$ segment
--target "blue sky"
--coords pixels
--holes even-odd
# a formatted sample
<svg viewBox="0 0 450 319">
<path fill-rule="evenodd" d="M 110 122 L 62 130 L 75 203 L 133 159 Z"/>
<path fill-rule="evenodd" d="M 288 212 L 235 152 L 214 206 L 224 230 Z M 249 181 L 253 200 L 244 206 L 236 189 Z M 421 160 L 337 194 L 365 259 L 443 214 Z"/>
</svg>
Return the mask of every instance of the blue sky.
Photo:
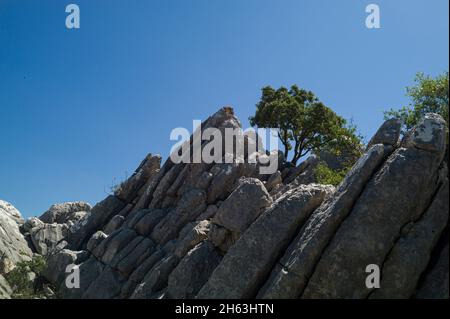
<svg viewBox="0 0 450 319">
<path fill-rule="evenodd" d="M 369 138 L 383 121 L 383 110 L 405 104 L 404 87 L 412 83 L 415 73 L 419 71 L 435 75 L 447 70 L 449 57 L 448 0 L 343 0 L 339 1 L 329 0 L 141 0 L 0 0 L 0 198 L 11 202 L 26 216 L 39 215 L 55 202 L 84 200 L 93 204 L 105 197 L 110 184 L 131 173 L 148 152 L 159 153 L 166 157 L 173 143 L 169 139 L 170 131 L 177 126 L 191 128 L 193 119 L 203 119 L 224 105 L 232 105 L 246 128 L 260 95 L 260 89 L 266 85 L 277 86 L 296 84 L 315 92 L 324 103 L 346 118 L 352 118 L 363 134 Z M 81 29 L 69 31 L 65 26 L 65 6 L 72 2 L 79 5 L 81 13 Z M 379 4 L 381 11 L 381 29 L 370 30 L 365 27 L 365 6 L 371 3 Z"/>
</svg>

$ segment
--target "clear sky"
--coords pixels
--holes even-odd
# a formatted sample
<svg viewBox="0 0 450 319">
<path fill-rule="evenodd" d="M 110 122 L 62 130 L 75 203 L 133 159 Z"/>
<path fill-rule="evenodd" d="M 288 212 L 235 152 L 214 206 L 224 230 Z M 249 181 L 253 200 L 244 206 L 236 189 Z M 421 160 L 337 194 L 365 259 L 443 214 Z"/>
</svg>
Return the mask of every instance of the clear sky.
<svg viewBox="0 0 450 319">
<path fill-rule="evenodd" d="M 39 215 L 55 202 L 84 200 L 94 204 L 103 198 L 114 180 L 122 180 L 126 173 L 131 174 L 147 153 L 159 153 L 166 157 L 173 143 L 169 138 L 170 131 L 177 126 L 191 128 L 193 119 L 204 119 L 223 105 L 232 105 L 246 128 L 260 96 L 260 89 L 266 85 L 277 86 L 295 84 L 314 91 L 323 102 L 344 117 L 351 118 L 368 139 L 383 121 L 383 110 L 405 104 L 404 87 L 411 84 L 417 71 L 435 75 L 447 70 L 449 57 L 448 0 L 328 0 L 70 0 L 0 0 L 0 198 L 11 202 L 26 216 Z M 70 3 L 78 4 L 81 11 L 81 29 L 69 30 L 65 27 L 65 7 Z M 367 29 L 365 7 L 371 3 L 379 4 L 381 11 L 381 29 Z"/>
</svg>

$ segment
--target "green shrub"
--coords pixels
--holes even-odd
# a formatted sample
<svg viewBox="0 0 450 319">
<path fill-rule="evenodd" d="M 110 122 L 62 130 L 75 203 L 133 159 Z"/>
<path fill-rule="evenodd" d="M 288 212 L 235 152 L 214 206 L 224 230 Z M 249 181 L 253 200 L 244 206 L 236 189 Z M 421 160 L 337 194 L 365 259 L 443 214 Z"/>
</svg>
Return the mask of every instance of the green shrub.
<svg viewBox="0 0 450 319">
<path fill-rule="evenodd" d="M 340 184 L 344 178 L 351 167 L 346 167 L 340 170 L 336 171 L 328 167 L 325 163 L 321 162 L 322 163 L 319 163 L 315 169 L 315 176 L 318 184 L 331 185 L 336 186 Z"/>
<path fill-rule="evenodd" d="M 24 261 L 17 263 L 15 268 L 5 276 L 13 291 L 12 298 L 19 299 L 28 299 L 41 298 L 45 296 L 42 290 L 43 287 L 38 287 L 37 283 L 42 282 L 42 274 L 46 266 L 46 261 L 44 257 L 40 256 L 37 256 L 29 261 Z M 35 279 L 28 277 L 34 273 L 35 275 Z"/>
<path fill-rule="evenodd" d="M 401 120 L 403 124 L 403 132 L 407 131 L 419 123 L 420 121 L 426 113 L 436 113 L 441 115 L 448 124 L 449 112 L 449 72 L 447 71 L 434 77 L 420 73 L 416 75 L 413 86 L 407 87 L 406 95 L 411 99 L 409 104 L 398 109 L 394 109 L 384 112 L 386 120 L 393 117 Z M 447 141 L 448 139 L 448 129 L 447 131 Z"/>
</svg>

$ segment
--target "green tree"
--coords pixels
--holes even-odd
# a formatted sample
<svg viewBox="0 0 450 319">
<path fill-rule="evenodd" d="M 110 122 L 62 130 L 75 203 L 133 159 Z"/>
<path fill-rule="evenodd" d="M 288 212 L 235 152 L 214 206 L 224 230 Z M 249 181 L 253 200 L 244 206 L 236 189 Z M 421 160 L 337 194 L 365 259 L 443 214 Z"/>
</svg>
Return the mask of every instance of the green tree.
<svg viewBox="0 0 450 319">
<path fill-rule="evenodd" d="M 428 75 L 424 75 L 423 73 L 418 73 L 415 78 L 414 85 L 406 88 L 406 94 L 411 100 L 410 104 L 399 109 L 392 109 L 386 112 L 385 113 L 385 118 L 397 118 L 401 120 L 404 125 L 404 131 L 410 129 L 415 126 L 426 113 L 439 113 L 448 123 L 449 111 L 449 71 L 437 76 L 434 78 Z"/>
<path fill-rule="evenodd" d="M 311 152 L 315 152 L 325 149 L 336 151 L 343 149 L 345 147 L 349 149 L 354 149 L 356 145 L 360 145 L 360 138 L 355 133 L 355 128 L 349 125 L 345 119 L 339 116 L 329 108 L 319 101 L 313 92 L 302 89 L 295 85 L 289 89 L 282 87 L 276 90 L 269 86 L 263 88 L 261 98 L 256 107 L 255 115 L 249 118 L 251 125 L 260 127 L 273 128 L 277 128 L 280 140 L 284 147 L 284 155 L 287 160 L 290 150 L 294 152 L 291 162 L 296 165 L 299 159 Z"/>
</svg>

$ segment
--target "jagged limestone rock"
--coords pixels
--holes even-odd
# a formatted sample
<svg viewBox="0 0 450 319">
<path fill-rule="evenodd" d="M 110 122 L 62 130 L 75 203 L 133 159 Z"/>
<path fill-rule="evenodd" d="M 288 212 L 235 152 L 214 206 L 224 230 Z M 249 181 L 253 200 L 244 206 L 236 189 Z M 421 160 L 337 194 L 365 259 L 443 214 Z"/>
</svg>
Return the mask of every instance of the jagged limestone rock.
<svg viewBox="0 0 450 319">
<path fill-rule="evenodd" d="M 82 249 L 89 239 L 97 230 L 101 230 L 110 219 L 121 211 L 126 205 L 116 196 L 111 195 L 93 207 L 90 213 L 71 227 L 68 237 L 68 241 L 71 248 L 76 250 L 78 249 Z"/>
<path fill-rule="evenodd" d="M 248 227 L 259 215 L 262 211 L 264 209 L 272 204 L 272 199 L 261 181 L 255 178 L 244 178 L 239 180 L 239 184 L 237 187 L 218 209 L 211 222 L 224 227 L 233 232 L 239 233 L 243 233 Z"/>
<path fill-rule="evenodd" d="M 116 230 L 122 225 L 125 220 L 125 217 L 121 215 L 115 215 L 107 224 L 104 228 L 104 232 L 105 234 L 109 234 Z"/>
<path fill-rule="evenodd" d="M 0 275 L 7 273 L 13 269 L 18 262 L 22 261 L 31 260 L 32 252 L 27 242 L 21 232 L 19 226 L 22 225 L 23 221 L 19 211 L 6 201 L 0 200 Z"/>
<path fill-rule="evenodd" d="M 439 253 L 438 259 L 427 274 L 426 274 L 422 283 L 414 297 L 421 299 L 449 299 L 449 241 L 447 236 L 445 245 Z"/>
<path fill-rule="evenodd" d="M 71 251 L 63 249 L 50 257 L 48 271 L 60 269 L 70 262 L 80 266 L 81 289 L 67 289 L 60 275 L 51 278 L 59 285 L 58 295 L 65 298 L 292 298 L 340 298 L 448 296 L 448 286 L 438 283 L 448 277 L 448 246 L 442 244 L 442 229 L 447 225 L 440 198 L 447 173 L 444 169 L 442 136 L 445 126 L 442 119 L 430 114 L 398 144 L 398 122 L 385 122 L 373 138 L 370 146 L 338 187 L 311 184 L 313 168 L 318 159 L 313 156 L 295 169 L 284 163 L 278 165 L 279 172 L 271 176 L 259 175 L 257 164 L 227 163 L 203 163 L 177 164 L 168 159 L 160 168 L 158 156 L 147 156 L 130 179 L 113 195 L 96 205 L 88 214 L 72 225 L 69 235 L 60 242 L 61 250 L 66 240 Z M 379 262 L 389 284 L 382 283 L 385 289 L 374 291 L 363 287 L 366 276 L 364 264 Z M 237 128 L 241 125 L 231 108 L 224 108 L 203 122 L 202 127 Z M 280 153 L 258 150 L 244 158 L 269 157 Z M 404 259 L 418 261 L 405 266 Z M 414 278 L 409 284 L 403 283 L 406 277 Z M 258 143 L 247 138 L 246 143 Z M 234 157 L 224 153 L 224 158 Z"/>
<path fill-rule="evenodd" d="M 80 219 L 84 214 L 76 214 L 82 212 L 86 213 L 90 212 L 92 207 L 86 202 L 65 202 L 67 203 L 56 204 L 52 205 L 49 210 L 42 214 L 39 218 L 43 223 L 51 224 L 56 223 L 61 224 L 66 223 L 69 221 L 75 221 Z"/>
<path fill-rule="evenodd" d="M 401 234 L 402 229 L 406 224 L 416 221 L 421 215 L 435 190 L 439 166 L 445 151 L 445 131 L 442 125 L 442 118 L 428 117 L 416 127 L 403 145 L 409 148 L 398 148 L 387 160 L 380 170 L 373 176 L 356 202 L 350 214 L 340 226 L 333 239 L 321 256 L 303 295 L 306 298 L 366 298 L 372 291 L 364 285 L 367 274 L 365 270 L 368 264 L 383 265 L 396 240 Z"/>
<path fill-rule="evenodd" d="M 376 144 L 381 144 L 394 146 L 398 146 L 401 129 L 402 124 L 399 119 L 389 119 L 384 122 L 371 139 L 367 146 L 367 150 L 371 147 Z"/>
<path fill-rule="evenodd" d="M 396 242 L 383 264 L 382 274 L 383 274 L 379 289 L 374 290 L 369 298 L 410 298 L 415 292 L 420 277 L 429 262 L 431 253 L 438 240 L 440 235 L 448 223 L 449 207 L 449 185 L 447 179 L 440 187 L 431 204 L 426 210 L 422 216 L 411 225 L 408 225 L 409 230 L 404 232 Z M 405 262 L 406 261 L 415 261 L 413 262 Z"/>
<path fill-rule="evenodd" d="M 159 155 L 148 154 L 136 170 L 133 175 L 124 182 L 119 185 L 115 191 L 115 195 L 124 202 L 129 203 L 137 196 L 139 191 L 144 185 L 152 176 L 157 174 L 160 168 L 161 158 Z"/>
<path fill-rule="evenodd" d="M 331 191 L 332 187 L 312 184 L 304 185 L 280 198 L 273 206 L 262 214 L 230 249 L 220 264 L 214 271 L 208 281 L 199 292 L 198 298 L 250 298 L 256 296 L 258 289 L 276 262 L 279 254 L 286 248 L 296 231 L 316 208 L 320 205 L 327 193 Z"/>
<path fill-rule="evenodd" d="M 352 209 L 354 203 L 361 193 L 374 172 L 390 153 L 393 148 L 377 144 L 367 151 L 356 163 L 330 198 L 321 205 L 312 215 L 290 245 L 289 249 L 280 261 L 280 265 L 273 269 L 269 279 L 257 295 L 262 298 L 298 298 L 307 283 L 307 279 L 311 276 L 315 265 L 319 259 L 323 250 L 331 240 L 336 230 Z"/>
<path fill-rule="evenodd" d="M 80 258 L 83 254 L 83 252 L 75 252 L 67 249 L 63 249 L 48 256 L 47 262 L 47 266 L 44 270 L 43 276 L 51 283 L 56 287 L 59 287 L 65 280 L 67 275 L 66 270 L 67 266 L 71 264 L 75 264 L 77 261 L 81 262 Z"/>
<path fill-rule="evenodd" d="M 203 241 L 188 252 L 169 276 L 166 296 L 169 298 L 185 299 L 186 298 L 194 298 L 200 289 L 208 279 L 213 271 L 221 261 L 221 257 L 212 244 L 207 241 Z"/>
<path fill-rule="evenodd" d="M 46 255 L 52 251 L 63 239 L 67 237 L 69 231 L 69 227 L 65 224 L 55 224 L 44 224 L 31 229 L 30 232 L 33 245 L 36 250 L 38 254 Z"/>
<path fill-rule="evenodd" d="M 9 299 L 11 298 L 12 290 L 9 284 L 4 277 L 0 274 L 0 299 Z"/>
</svg>

